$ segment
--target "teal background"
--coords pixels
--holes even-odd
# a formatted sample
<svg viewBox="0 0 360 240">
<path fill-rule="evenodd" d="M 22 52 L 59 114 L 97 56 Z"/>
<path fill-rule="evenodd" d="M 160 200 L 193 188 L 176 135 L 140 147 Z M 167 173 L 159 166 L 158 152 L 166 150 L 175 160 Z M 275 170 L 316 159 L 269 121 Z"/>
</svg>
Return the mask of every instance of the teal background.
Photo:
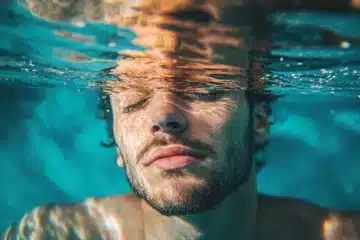
<svg viewBox="0 0 360 240">
<path fill-rule="evenodd" d="M 82 91 L 57 88 L 44 89 L 12 84 L 0 84 L 0 105 L 1 127 L 0 156 L 1 162 L 0 175 L 2 179 L 0 186 L 1 195 L 0 204 L 0 229 L 4 228 L 27 211 L 38 205 L 48 203 L 65 203 L 81 201 L 90 196 L 102 196 L 125 193 L 129 191 L 123 170 L 116 165 L 114 149 L 101 148 L 100 142 L 106 139 L 105 121 L 97 119 L 98 113 L 96 92 L 88 90 Z M 360 180 L 358 172 L 360 154 L 358 150 L 360 135 L 360 116 L 358 111 L 360 104 L 357 98 L 321 98 L 317 96 L 291 96 L 279 100 L 273 106 L 273 124 L 270 143 L 264 154 L 267 160 L 267 165 L 259 175 L 258 183 L 260 191 L 271 194 L 300 197 L 326 206 L 340 208 L 360 208 L 358 203 L 360 199 L 359 188 Z"/>
<path fill-rule="evenodd" d="M 46 203 L 69 203 L 81 201 L 90 196 L 103 196 L 126 193 L 129 189 L 122 169 L 118 168 L 115 161 L 115 150 L 101 147 L 100 142 L 107 139 L 105 121 L 98 119 L 98 96 L 95 91 L 87 87 L 87 83 L 110 77 L 100 69 L 112 66 L 119 57 L 118 51 L 125 48 L 135 48 L 130 41 L 135 36 L 129 31 L 99 23 L 80 28 L 67 24 L 55 24 L 36 19 L 20 8 L 9 8 L 1 6 L 0 11 L 0 192 L 0 231 L 34 207 Z M 359 16 L 304 13 L 289 15 L 279 14 L 273 20 L 275 26 L 274 43 L 287 41 L 297 46 L 304 44 L 304 48 L 289 49 L 273 51 L 269 66 L 275 76 L 270 80 L 283 81 L 287 87 L 272 90 L 287 90 L 285 96 L 273 104 L 273 119 L 275 123 L 272 127 L 270 142 L 264 153 L 268 163 L 259 176 L 258 181 L 259 191 L 270 194 L 303 198 L 328 207 L 348 209 L 360 209 L 359 177 L 360 107 L 359 74 L 342 75 L 341 69 L 334 68 L 338 81 L 332 79 L 331 86 L 337 94 L 314 92 L 309 78 L 316 82 L 322 78 L 314 69 L 350 66 L 350 71 L 359 70 L 359 47 L 339 49 L 320 41 L 322 30 L 308 27 L 312 25 L 332 28 L 340 33 L 355 36 L 359 36 Z M 84 43 L 62 38 L 55 34 L 53 30 L 65 30 L 94 37 L 94 43 Z M 98 60 L 86 62 L 68 62 L 63 59 L 75 50 Z M 290 25 L 295 30 L 290 41 L 283 25 Z M 313 74 L 306 77 L 293 78 L 293 71 Z M 297 57 L 302 56 L 310 60 L 299 67 Z M 298 67 L 283 72 L 285 66 L 294 64 Z M 116 41 L 116 49 L 108 46 L 109 41 Z M 290 59 L 279 62 L 279 54 Z M 307 26 L 295 28 L 299 22 Z M 310 39 L 302 39 L 306 32 Z M 316 61 L 312 57 L 323 58 Z M 325 81 L 324 88 L 328 89 Z"/>
</svg>

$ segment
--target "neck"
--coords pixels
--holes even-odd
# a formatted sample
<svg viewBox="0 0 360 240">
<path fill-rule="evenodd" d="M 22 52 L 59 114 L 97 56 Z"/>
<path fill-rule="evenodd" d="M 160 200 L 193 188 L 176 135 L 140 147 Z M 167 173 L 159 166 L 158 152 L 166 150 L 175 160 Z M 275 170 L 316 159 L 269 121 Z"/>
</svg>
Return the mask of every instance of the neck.
<svg viewBox="0 0 360 240">
<path fill-rule="evenodd" d="M 149 219 L 146 223 L 146 229 L 152 232 L 157 229 L 157 236 L 164 236 L 164 232 L 172 232 L 172 234 L 190 236 L 191 239 L 204 239 L 208 240 L 225 238 L 230 239 L 238 239 L 251 240 L 254 232 L 256 221 L 256 216 L 257 206 L 255 177 L 252 177 L 248 182 L 241 186 L 213 209 L 201 213 L 182 216 L 170 217 L 166 217 L 158 213 L 154 213 L 154 210 L 143 201 L 143 205 L 145 218 Z M 157 215 L 156 219 L 161 219 L 154 221 L 154 214 Z"/>
<path fill-rule="evenodd" d="M 240 239 L 249 240 L 255 227 L 257 202 L 256 199 L 256 187 L 252 180 L 241 186 L 213 209 L 202 213 L 191 215 L 181 217 L 189 223 L 197 228 L 201 234 L 201 239 L 223 239 L 224 237 L 228 239 Z"/>
</svg>

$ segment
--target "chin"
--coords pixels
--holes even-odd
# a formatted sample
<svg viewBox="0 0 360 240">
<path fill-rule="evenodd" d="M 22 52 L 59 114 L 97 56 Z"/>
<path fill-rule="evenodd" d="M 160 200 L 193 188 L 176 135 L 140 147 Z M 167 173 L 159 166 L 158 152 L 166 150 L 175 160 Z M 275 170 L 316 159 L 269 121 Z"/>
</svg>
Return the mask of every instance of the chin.
<svg viewBox="0 0 360 240">
<path fill-rule="evenodd" d="M 205 205 L 206 199 L 209 195 L 210 191 L 209 185 L 202 180 L 197 179 L 193 177 L 184 177 L 184 179 L 173 180 L 166 180 L 149 194 L 147 195 L 147 199 L 145 199 L 150 205 L 164 215 L 181 215 L 200 212 L 199 211 L 210 207 Z"/>
<path fill-rule="evenodd" d="M 159 191 L 166 192 L 172 192 L 177 193 L 178 191 L 181 195 L 182 194 L 193 191 L 194 189 L 207 188 L 208 186 L 208 182 L 207 180 L 200 177 L 177 171 L 172 171 L 174 172 L 167 172 L 165 176 L 162 176 L 162 178 L 159 182 L 158 187 Z"/>
<path fill-rule="evenodd" d="M 160 213 L 167 216 L 192 214 L 202 212 L 211 209 L 225 197 L 222 186 L 223 186 L 217 175 L 213 174 L 211 176 L 210 171 L 202 171 L 203 175 L 191 173 L 188 169 L 176 169 L 178 170 L 164 171 L 159 174 L 153 174 L 148 177 L 145 177 L 143 182 L 147 182 L 146 187 L 138 183 L 130 182 L 135 194 L 146 201 L 149 205 L 155 209 Z"/>
</svg>

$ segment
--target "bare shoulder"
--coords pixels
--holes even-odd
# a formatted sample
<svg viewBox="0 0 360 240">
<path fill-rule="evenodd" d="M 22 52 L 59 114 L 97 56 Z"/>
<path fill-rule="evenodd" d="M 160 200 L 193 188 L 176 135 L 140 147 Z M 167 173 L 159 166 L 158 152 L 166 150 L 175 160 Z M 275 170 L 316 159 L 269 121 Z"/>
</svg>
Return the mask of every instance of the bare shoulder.
<svg viewBox="0 0 360 240">
<path fill-rule="evenodd" d="M 286 197 L 277 197 L 262 195 L 259 196 L 258 224 L 257 233 L 257 240 L 279 240 L 284 239 L 301 240 L 305 239 L 310 240 L 342 240 L 347 239 L 360 240 L 360 212 L 355 210 L 333 209 L 328 209 L 307 201 L 299 199 Z"/>
<path fill-rule="evenodd" d="M 270 209 L 271 211 L 275 209 L 280 211 L 284 211 L 289 212 L 293 214 L 305 214 L 304 217 L 308 215 L 312 217 L 315 215 L 322 215 L 327 213 L 327 209 L 309 201 L 297 198 L 291 197 L 275 196 L 260 194 L 259 193 L 258 198 L 259 207 L 265 215 Z"/>
<path fill-rule="evenodd" d="M 119 237 L 125 234 L 124 227 L 128 221 L 123 220 L 127 219 L 134 221 L 139 218 L 141 214 L 139 206 L 140 202 L 137 197 L 130 195 L 124 195 L 102 198 L 90 198 L 83 202 L 74 204 L 62 205 L 49 204 L 38 207 L 27 213 L 18 221 L 12 224 L 7 230 L 5 234 L 5 239 L 48 239 L 57 238 L 74 239 L 85 239 L 92 238 L 96 236 L 106 239 L 111 235 L 115 235 Z"/>
<path fill-rule="evenodd" d="M 322 239 L 322 228 L 324 220 L 328 217 L 328 210 L 308 201 L 293 198 L 283 197 L 276 197 L 264 195 L 259 195 L 258 222 L 257 240 L 268 239 L 270 240 L 275 239 L 304 239 L 313 240 Z"/>
</svg>

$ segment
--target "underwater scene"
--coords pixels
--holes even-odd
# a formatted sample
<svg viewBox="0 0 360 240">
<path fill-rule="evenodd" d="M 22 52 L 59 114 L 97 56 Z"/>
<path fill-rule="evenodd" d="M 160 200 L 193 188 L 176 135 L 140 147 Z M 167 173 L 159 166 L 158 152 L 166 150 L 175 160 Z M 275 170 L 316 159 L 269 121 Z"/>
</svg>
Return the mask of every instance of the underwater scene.
<svg viewBox="0 0 360 240">
<path fill-rule="evenodd" d="M 6 239 L 274 239 L 316 239 L 333 240 L 360 239 L 360 150 L 360 15 L 356 9 L 360 4 L 354 1 L 352 7 L 314 1 L 314 6 L 304 0 L 304 7 L 283 3 L 276 7 L 275 1 L 257 2 L 232 1 L 158 0 L 1 0 L 0 5 L 0 175 L 0 231 Z"/>
</svg>

